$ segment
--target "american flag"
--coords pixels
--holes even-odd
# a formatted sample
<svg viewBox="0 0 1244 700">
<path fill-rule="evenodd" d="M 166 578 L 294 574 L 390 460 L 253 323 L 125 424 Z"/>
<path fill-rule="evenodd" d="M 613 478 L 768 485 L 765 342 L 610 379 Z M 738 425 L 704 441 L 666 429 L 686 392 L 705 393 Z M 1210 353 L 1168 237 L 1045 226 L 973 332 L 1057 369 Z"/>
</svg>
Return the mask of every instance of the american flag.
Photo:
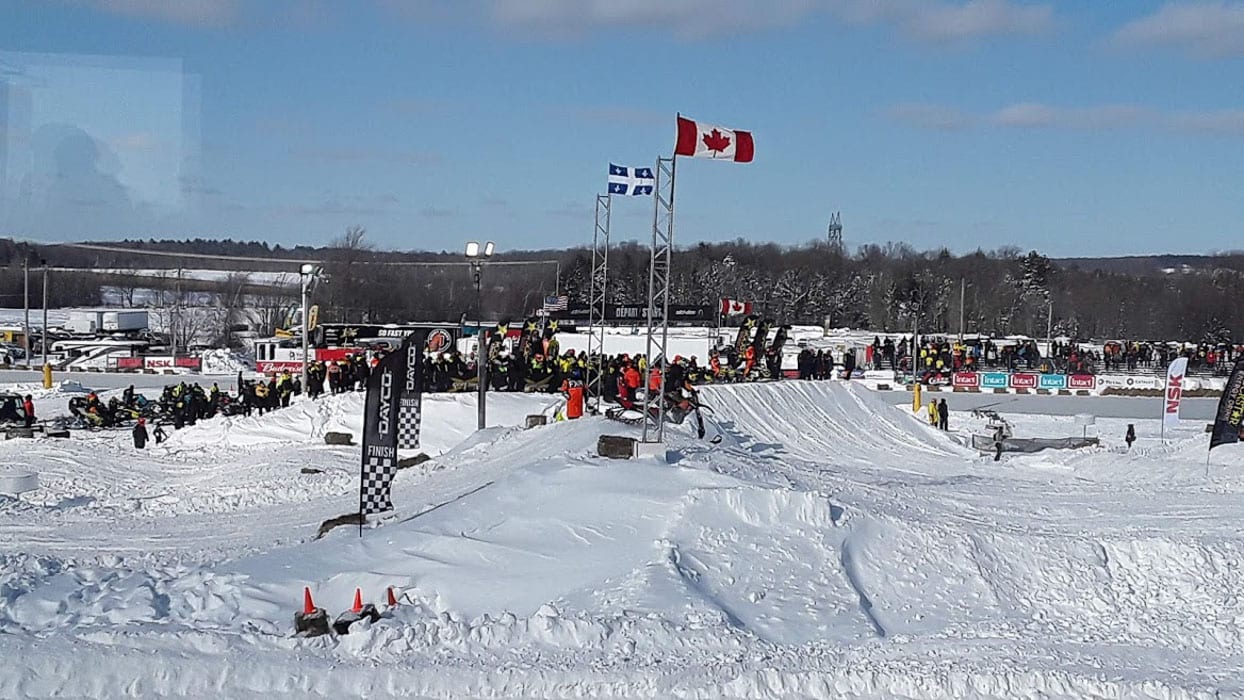
<svg viewBox="0 0 1244 700">
<path fill-rule="evenodd" d="M 543 308 L 544 312 L 568 311 L 568 295 L 555 295 L 545 297 Z"/>
</svg>

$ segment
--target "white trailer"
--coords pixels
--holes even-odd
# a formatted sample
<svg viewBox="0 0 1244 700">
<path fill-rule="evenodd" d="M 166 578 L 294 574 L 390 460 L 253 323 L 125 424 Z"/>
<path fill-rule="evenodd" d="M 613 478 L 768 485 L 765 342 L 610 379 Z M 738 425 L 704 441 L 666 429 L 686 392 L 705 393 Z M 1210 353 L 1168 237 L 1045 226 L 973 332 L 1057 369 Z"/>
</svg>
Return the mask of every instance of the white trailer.
<svg viewBox="0 0 1244 700">
<path fill-rule="evenodd" d="M 127 332 L 146 330 L 149 322 L 147 310 L 120 310 L 118 311 L 105 311 L 102 315 L 101 330 L 108 333 Z"/>
</svg>

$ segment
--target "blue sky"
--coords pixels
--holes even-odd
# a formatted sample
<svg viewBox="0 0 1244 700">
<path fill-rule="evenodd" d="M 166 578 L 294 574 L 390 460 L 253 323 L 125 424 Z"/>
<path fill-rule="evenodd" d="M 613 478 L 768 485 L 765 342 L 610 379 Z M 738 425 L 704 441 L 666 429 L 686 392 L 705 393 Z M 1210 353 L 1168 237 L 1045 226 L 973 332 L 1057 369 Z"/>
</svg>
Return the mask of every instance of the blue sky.
<svg viewBox="0 0 1244 700">
<path fill-rule="evenodd" d="M 203 236 L 324 244 L 352 225 L 364 225 L 373 244 L 400 249 L 458 249 L 467 238 L 493 239 L 501 249 L 560 247 L 589 243 L 595 194 L 604 190 L 607 164 L 646 165 L 672 150 L 676 113 L 754 133 L 757 158 L 749 164 L 683 160 L 678 168 L 676 237 L 679 243 L 739 238 L 792 244 L 823 237 L 830 213 L 841 209 L 848 244 L 904 241 L 920 249 L 1035 248 L 1052 255 L 1106 255 L 1239 249 L 1244 207 L 1244 2 L 1025 2 L 1014 0 L 184 0 L 0 0 L 0 138 L 0 234 L 46 240 Z M 618 240 L 650 237 L 651 199 L 618 201 L 612 234 Z"/>
</svg>

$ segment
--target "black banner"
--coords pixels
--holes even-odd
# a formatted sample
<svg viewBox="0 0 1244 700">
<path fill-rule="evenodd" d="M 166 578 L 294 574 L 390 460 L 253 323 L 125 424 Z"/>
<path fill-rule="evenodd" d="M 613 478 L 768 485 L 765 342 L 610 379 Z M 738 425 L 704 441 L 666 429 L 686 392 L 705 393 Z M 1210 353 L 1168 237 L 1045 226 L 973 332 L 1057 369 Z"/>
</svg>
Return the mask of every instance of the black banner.
<svg viewBox="0 0 1244 700">
<path fill-rule="evenodd" d="M 430 351 L 440 352 L 452 349 L 459 334 L 459 328 L 455 325 L 427 323 L 411 323 L 405 324 L 374 325 L 364 324 L 321 324 L 315 329 L 316 337 L 314 341 L 318 347 L 351 347 L 372 339 L 404 339 L 413 332 L 424 332 L 426 339 L 425 343 Z"/>
<path fill-rule="evenodd" d="M 715 310 L 708 306 L 680 305 L 669 305 L 669 322 L 674 323 L 684 322 L 688 323 L 717 322 Z M 625 323 L 630 322 L 639 323 L 648 321 L 648 309 L 646 304 L 606 304 L 604 321 Z M 550 314 L 553 318 L 579 321 L 586 324 L 590 316 L 590 306 L 573 306 L 566 311 Z M 657 309 L 656 320 L 660 320 L 661 309 Z"/>
<path fill-rule="evenodd" d="M 1219 403 L 1211 436 L 1209 450 L 1219 445 L 1239 442 L 1242 424 L 1244 424 L 1244 357 L 1236 362 L 1228 379 Z"/>
<path fill-rule="evenodd" d="M 391 510 L 390 489 L 392 480 L 397 470 L 397 454 L 401 399 L 406 379 L 406 353 L 392 352 L 385 356 L 372 370 L 368 378 L 362 439 L 360 498 L 360 513 L 364 515 Z"/>
<path fill-rule="evenodd" d="M 415 332 L 406 337 L 399 351 L 405 356 L 404 380 L 403 389 L 399 402 L 398 423 L 398 448 L 403 449 L 417 449 L 420 445 L 421 409 L 421 397 L 423 389 L 423 350 L 426 340 L 426 332 Z"/>
</svg>

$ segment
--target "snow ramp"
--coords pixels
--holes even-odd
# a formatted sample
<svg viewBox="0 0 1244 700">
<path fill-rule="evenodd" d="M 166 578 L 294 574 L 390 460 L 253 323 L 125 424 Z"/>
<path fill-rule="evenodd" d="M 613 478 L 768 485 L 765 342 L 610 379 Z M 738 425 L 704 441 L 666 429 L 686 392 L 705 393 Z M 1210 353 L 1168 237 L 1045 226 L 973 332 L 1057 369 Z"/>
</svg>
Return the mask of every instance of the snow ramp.
<svg viewBox="0 0 1244 700">
<path fill-rule="evenodd" d="M 948 436 L 881 398 L 877 393 L 861 385 L 839 382 L 788 381 L 772 383 L 704 387 L 701 396 L 712 422 L 731 445 L 756 452 L 775 451 L 811 461 L 872 464 L 891 457 L 900 464 L 914 457 L 976 457 L 975 453 L 953 442 Z"/>
</svg>

